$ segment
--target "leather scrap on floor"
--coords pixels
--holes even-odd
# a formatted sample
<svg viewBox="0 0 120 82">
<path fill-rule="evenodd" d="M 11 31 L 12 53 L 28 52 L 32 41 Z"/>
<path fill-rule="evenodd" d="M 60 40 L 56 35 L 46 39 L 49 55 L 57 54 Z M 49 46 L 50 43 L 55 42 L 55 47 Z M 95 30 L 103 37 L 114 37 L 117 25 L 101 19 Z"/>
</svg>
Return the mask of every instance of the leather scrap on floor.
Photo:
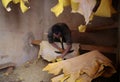
<svg viewBox="0 0 120 82">
<path fill-rule="evenodd" d="M 96 50 L 94 50 L 76 57 L 61 61 L 55 63 L 51 63 L 46 66 L 43 70 L 44 71 L 49 71 L 47 72 L 59 76 L 55 76 L 57 77 L 52 78 L 52 82 L 60 82 L 60 80 L 63 79 L 61 82 L 86 82 L 90 82 L 94 79 L 100 76 L 106 77 L 110 77 L 111 76 L 115 73 L 116 73 L 116 71 L 113 65 L 112 66 L 112 61 L 98 51 Z M 63 74 L 59 75 L 57 74 L 61 73 L 59 72 L 63 71 Z"/>
</svg>

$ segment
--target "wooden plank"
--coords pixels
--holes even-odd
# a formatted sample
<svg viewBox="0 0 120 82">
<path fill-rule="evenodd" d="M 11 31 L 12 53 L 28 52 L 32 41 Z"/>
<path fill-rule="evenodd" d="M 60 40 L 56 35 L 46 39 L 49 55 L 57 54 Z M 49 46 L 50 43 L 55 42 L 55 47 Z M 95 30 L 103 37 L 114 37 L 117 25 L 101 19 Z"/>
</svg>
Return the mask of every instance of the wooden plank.
<svg viewBox="0 0 120 82">
<path fill-rule="evenodd" d="M 90 32 L 80 32 L 77 30 L 72 30 L 71 33 L 73 42 L 84 44 L 96 45 L 107 46 L 116 46 L 118 41 L 118 36 L 117 38 L 118 34 L 118 29 L 108 29 L 110 30 L 105 30 Z"/>
<path fill-rule="evenodd" d="M 93 27 L 87 27 L 86 32 L 97 31 L 109 29 L 118 28 L 118 23 L 116 21 L 115 23 L 106 25 L 101 25 Z"/>
<path fill-rule="evenodd" d="M 30 43 L 34 45 L 39 45 L 41 41 L 42 40 L 34 40 Z"/>
<path fill-rule="evenodd" d="M 116 53 L 116 48 L 114 47 L 102 46 L 90 45 L 81 44 L 80 46 L 81 50 L 89 50 L 87 51 L 92 50 L 97 50 L 101 52 L 108 53 Z"/>
</svg>

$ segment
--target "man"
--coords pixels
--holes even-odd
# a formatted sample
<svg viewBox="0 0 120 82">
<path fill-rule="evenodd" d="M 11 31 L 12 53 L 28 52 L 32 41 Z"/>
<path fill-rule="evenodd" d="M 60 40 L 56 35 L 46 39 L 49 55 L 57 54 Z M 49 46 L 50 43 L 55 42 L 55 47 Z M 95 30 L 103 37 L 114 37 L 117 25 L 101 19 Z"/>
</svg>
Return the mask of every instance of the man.
<svg viewBox="0 0 120 82">
<path fill-rule="evenodd" d="M 64 58 L 64 55 L 65 57 L 70 50 L 72 46 L 72 43 L 71 32 L 67 25 L 64 23 L 58 23 L 54 25 L 49 29 L 48 34 L 48 40 L 50 44 L 61 52 L 61 55 L 56 58 Z M 66 42 L 67 47 L 65 48 L 67 49 L 61 48 L 54 42 L 61 42 L 62 45 L 62 42 Z"/>
</svg>

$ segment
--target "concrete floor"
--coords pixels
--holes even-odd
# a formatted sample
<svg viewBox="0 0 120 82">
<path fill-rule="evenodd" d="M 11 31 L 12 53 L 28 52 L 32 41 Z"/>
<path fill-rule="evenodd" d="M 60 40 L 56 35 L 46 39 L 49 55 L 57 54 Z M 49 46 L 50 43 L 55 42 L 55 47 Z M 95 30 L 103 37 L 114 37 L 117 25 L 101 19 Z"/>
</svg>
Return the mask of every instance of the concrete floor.
<svg viewBox="0 0 120 82">
<path fill-rule="evenodd" d="M 42 59 L 40 59 L 37 63 L 33 62 L 34 61 L 24 64 L 23 66 L 15 68 L 13 72 L 14 73 L 9 74 L 11 75 L 5 76 L 4 73 L 6 70 L 4 69 L 5 70 L 0 70 L 0 82 L 51 82 L 51 78 L 55 76 L 47 73 L 48 72 L 43 72 L 42 69 L 49 63 L 47 62 Z"/>
</svg>

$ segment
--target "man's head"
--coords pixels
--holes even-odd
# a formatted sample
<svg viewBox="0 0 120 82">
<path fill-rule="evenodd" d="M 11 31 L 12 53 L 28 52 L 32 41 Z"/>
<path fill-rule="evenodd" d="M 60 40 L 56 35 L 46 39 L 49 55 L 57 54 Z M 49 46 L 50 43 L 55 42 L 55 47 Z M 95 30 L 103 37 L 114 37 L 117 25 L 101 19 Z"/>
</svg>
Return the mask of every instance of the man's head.
<svg viewBox="0 0 120 82">
<path fill-rule="evenodd" d="M 62 32 L 60 26 L 56 24 L 57 25 L 52 26 L 52 30 L 53 34 L 56 38 L 59 38 L 60 37 Z"/>
</svg>

